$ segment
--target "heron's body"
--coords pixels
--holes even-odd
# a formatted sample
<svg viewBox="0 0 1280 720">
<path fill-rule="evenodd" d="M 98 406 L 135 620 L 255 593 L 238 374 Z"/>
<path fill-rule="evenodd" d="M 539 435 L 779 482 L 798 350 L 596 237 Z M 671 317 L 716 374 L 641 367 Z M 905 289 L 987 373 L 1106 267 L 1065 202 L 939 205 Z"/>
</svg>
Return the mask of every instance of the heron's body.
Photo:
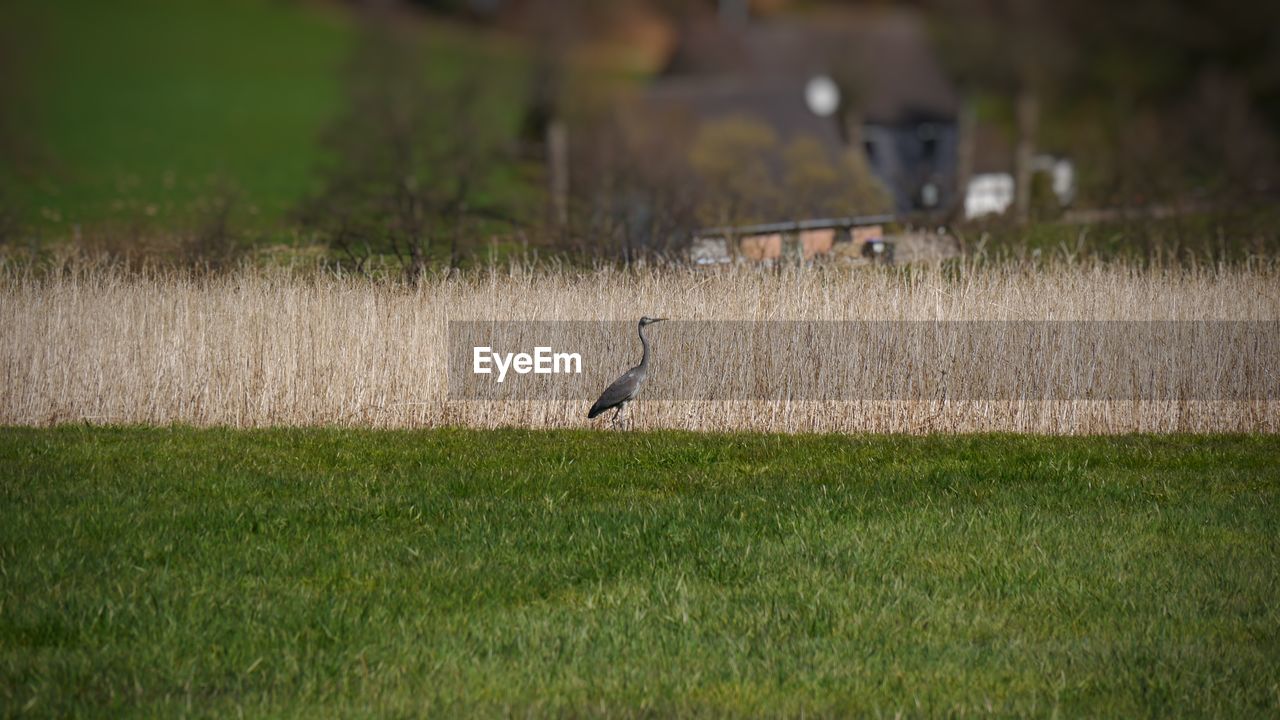
<svg viewBox="0 0 1280 720">
<path fill-rule="evenodd" d="M 631 369 L 608 386 L 597 401 L 593 405 L 588 414 L 588 418 L 594 418 L 611 409 L 617 408 L 634 399 L 638 393 L 640 386 L 647 377 L 647 371 L 639 367 Z"/>
<path fill-rule="evenodd" d="M 650 352 L 648 343 L 644 330 L 645 326 L 663 320 L 644 317 L 639 320 L 638 332 L 642 345 L 642 357 L 640 363 L 629 370 L 607 387 L 589 411 L 588 418 L 594 418 L 611 409 L 615 409 L 614 422 L 616 423 L 628 403 L 636 397 L 648 374 Z"/>
</svg>

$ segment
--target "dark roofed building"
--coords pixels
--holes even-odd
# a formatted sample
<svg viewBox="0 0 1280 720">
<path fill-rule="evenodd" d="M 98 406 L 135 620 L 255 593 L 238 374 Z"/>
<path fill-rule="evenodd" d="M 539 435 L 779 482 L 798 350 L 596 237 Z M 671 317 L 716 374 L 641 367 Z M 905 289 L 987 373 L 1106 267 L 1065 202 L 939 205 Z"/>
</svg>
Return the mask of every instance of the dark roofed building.
<svg viewBox="0 0 1280 720">
<path fill-rule="evenodd" d="M 921 22 L 910 11 L 865 9 L 740 24 L 707 20 L 686 26 L 665 68 L 649 91 L 649 101 L 658 107 L 683 112 L 700 121 L 745 115 L 770 126 L 784 142 L 806 134 L 834 152 L 847 152 L 853 144 L 861 145 L 872 171 L 891 192 L 897 211 L 946 209 L 955 199 L 958 96 L 935 59 Z M 816 112 L 806 93 L 834 86 L 839 92 L 839 106 L 831 113 Z"/>
</svg>

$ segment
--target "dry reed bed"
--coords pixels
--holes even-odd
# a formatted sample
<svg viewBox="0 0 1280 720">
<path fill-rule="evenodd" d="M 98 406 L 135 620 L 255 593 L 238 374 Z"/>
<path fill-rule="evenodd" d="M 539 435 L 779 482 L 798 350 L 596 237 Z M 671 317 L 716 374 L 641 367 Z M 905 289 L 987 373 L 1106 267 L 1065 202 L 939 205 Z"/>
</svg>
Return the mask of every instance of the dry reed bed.
<svg viewBox="0 0 1280 720">
<path fill-rule="evenodd" d="M 1066 265 L 1037 269 L 1013 265 L 897 270 L 834 268 L 805 271 L 659 269 L 538 272 L 521 268 L 486 272 L 459 279 L 430 279 L 414 290 L 392 282 L 250 270 L 205 278 L 159 273 L 143 276 L 90 266 L 41 277 L 11 268 L 0 278 L 0 373 L 0 424 L 39 425 L 70 422 L 218 425 L 248 427 L 291 425 L 426 427 L 438 425 L 560 427 L 588 426 L 578 401 L 464 402 L 447 397 L 445 336 L 448 319 L 624 320 L 643 314 L 706 320 L 1280 320 L 1280 264 L 1264 263 L 1247 267 L 1148 269 L 1127 265 Z M 1280 429 L 1280 404 L 1272 401 L 1228 402 L 944 401 L 922 398 L 879 402 L 638 402 L 632 413 L 635 426 L 715 430 L 930 432 L 1004 431 L 1058 433 L 1209 431 L 1275 432 Z M 637 350 L 626 343 L 619 352 L 630 358 Z M 1260 376 L 1274 378 L 1275 367 L 1262 367 Z"/>
</svg>

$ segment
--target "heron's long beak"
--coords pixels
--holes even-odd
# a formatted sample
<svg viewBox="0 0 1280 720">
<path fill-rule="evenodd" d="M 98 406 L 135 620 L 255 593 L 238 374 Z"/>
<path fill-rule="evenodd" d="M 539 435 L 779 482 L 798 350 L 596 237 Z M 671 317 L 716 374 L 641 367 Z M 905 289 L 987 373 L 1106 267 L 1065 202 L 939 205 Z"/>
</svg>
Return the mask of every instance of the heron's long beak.
<svg viewBox="0 0 1280 720">
<path fill-rule="evenodd" d="M 667 318 L 652 318 L 651 321 L 655 323 L 667 320 Z"/>
</svg>

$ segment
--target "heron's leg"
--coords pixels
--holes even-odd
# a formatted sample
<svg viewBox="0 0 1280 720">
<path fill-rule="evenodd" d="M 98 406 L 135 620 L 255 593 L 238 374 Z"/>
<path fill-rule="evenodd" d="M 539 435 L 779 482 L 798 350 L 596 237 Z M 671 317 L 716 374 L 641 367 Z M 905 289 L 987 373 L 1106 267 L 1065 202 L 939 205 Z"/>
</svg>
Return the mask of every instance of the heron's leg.
<svg viewBox="0 0 1280 720">
<path fill-rule="evenodd" d="M 611 420 L 611 427 L 617 427 L 619 423 L 619 417 L 622 413 L 625 403 L 622 403 L 617 407 L 613 416 Z"/>
</svg>

